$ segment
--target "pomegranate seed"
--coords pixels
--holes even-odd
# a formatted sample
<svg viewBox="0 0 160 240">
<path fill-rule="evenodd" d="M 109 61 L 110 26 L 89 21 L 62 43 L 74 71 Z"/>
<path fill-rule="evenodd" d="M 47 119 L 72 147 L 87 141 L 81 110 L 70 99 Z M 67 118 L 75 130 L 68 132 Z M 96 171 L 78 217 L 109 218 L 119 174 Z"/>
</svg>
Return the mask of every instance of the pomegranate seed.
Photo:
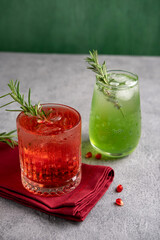
<svg viewBox="0 0 160 240">
<path fill-rule="evenodd" d="M 116 189 L 117 192 L 121 192 L 123 190 L 123 186 L 122 185 L 118 185 Z"/>
<path fill-rule="evenodd" d="M 95 156 L 96 159 L 101 159 L 102 155 L 99 153 L 98 152 Z"/>
<path fill-rule="evenodd" d="M 86 153 L 85 158 L 91 158 L 92 157 L 92 153 L 91 152 L 87 152 L 89 153 Z"/>
<path fill-rule="evenodd" d="M 122 200 L 123 199 L 118 198 L 117 200 L 116 198 L 116 204 L 120 206 L 123 206 L 124 204 Z"/>
</svg>

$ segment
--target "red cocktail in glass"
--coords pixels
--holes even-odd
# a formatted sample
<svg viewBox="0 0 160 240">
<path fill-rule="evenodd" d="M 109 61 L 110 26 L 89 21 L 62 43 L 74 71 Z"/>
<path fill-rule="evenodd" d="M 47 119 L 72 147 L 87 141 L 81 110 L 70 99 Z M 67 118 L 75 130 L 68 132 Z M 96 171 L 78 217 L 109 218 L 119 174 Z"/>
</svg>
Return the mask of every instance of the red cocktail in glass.
<svg viewBox="0 0 160 240">
<path fill-rule="evenodd" d="M 61 195 L 69 192 L 76 188 L 79 184 L 81 179 L 81 118 L 79 113 L 74 109 L 65 105 L 55 104 L 44 104 L 43 109 L 48 116 L 46 120 L 39 119 L 35 116 L 25 115 L 22 111 L 17 118 L 17 126 L 19 150 L 22 183 L 26 189 L 33 193 L 45 196 L 52 196 Z"/>
</svg>

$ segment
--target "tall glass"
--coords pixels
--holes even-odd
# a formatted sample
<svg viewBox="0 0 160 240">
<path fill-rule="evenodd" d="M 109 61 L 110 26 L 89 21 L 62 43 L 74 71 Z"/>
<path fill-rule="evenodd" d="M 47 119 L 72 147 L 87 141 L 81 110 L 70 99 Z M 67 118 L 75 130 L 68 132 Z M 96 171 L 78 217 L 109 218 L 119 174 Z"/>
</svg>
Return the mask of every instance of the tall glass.
<svg viewBox="0 0 160 240">
<path fill-rule="evenodd" d="M 90 115 L 89 132 L 90 141 L 93 146 L 97 151 L 101 152 L 107 156 L 117 158 L 125 156 L 131 153 L 136 147 L 138 143 L 140 137 L 141 131 L 141 121 L 140 100 L 138 78 L 137 74 L 130 73 L 126 71 L 116 70 L 108 71 L 108 76 L 109 86 L 97 80 L 95 86 L 93 95 Z"/>
<path fill-rule="evenodd" d="M 43 109 L 48 116 L 45 121 L 32 116 L 26 115 L 22 112 L 17 118 L 17 127 L 19 148 L 19 152 L 21 171 L 21 177 L 23 186 L 30 192 L 43 196 L 58 196 L 73 190 L 79 185 L 81 178 L 81 118 L 79 113 L 74 109 L 65 105 L 55 104 L 44 104 Z"/>
</svg>

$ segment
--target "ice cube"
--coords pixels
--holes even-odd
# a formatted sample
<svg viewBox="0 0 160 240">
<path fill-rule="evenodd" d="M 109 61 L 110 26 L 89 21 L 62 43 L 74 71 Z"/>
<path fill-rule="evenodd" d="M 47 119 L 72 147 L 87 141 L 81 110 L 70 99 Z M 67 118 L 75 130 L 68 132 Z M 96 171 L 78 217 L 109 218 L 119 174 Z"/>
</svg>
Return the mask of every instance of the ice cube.
<svg viewBox="0 0 160 240">
<path fill-rule="evenodd" d="M 50 126 L 43 124 L 42 125 L 38 125 L 36 131 L 38 133 L 44 135 L 50 135 L 56 133 L 54 132 L 58 132 L 61 131 L 61 127 L 56 126 L 52 125 L 48 125 Z"/>
<path fill-rule="evenodd" d="M 126 85 L 130 87 L 134 86 L 136 83 L 136 82 L 132 80 L 128 80 L 125 82 L 125 86 Z"/>
<path fill-rule="evenodd" d="M 111 80 L 109 81 L 114 81 L 118 83 L 125 83 L 126 79 L 126 76 L 117 74 L 112 74 L 109 79 Z"/>
<path fill-rule="evenodd" d="M 125 83 L 126 79 L 126 76 L 124 76 L 118 75 L 115 80 L 120 83 Z"/>
<path fill-rule="evenodd" d="M 116 86 L 114 87 L 119 86 L 119 82 L 117 82 L 113 80 L 112 81 L 111 80 L 109 84 L 112 86 Z"/>
<path fill-rule="evenodd" d="M 56 115 L 50 119 L 52 122 L 56 122 L 61 120 L 62 118 L 62 116 L 60 115 Z"/>
<path fill-rule="evenodd" d="M 125 89 L 117 91 L 117 95 L 116 93 L 117 99 L 119 99 L 125 101 L 126 101 L 130 100 L 133 96 L 135 91 L 133 90 L 135 89 L 131 88 L 129 89 Z"/>
<path fill-rule="evenodd" d="M 63 117 L 62 122 L 62 124 L 64 127 L 68 125 L 69 123 L 69 119 L 67 117 Z"/>
</svg>

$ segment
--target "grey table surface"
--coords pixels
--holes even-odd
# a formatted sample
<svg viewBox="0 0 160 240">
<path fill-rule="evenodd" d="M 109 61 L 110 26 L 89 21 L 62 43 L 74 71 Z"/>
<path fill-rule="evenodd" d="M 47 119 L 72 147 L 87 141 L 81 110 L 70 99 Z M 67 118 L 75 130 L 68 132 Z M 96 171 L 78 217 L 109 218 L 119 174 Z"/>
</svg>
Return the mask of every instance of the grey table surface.
<svg viewBox="0 0 160 240">
<path fill-rule="evenodd" d="M 12 79 L 18 79 L 21 83 L 21 92 L 26 93 L 30 86 L 32 90 L 32 102 L 35 103 L 41 100 L 41 103 L 54 102 L 70 105 L 78 110 L 82 117 L 82 161 L 91 164 L 110 165 L 115 171 L 115 177 L 113 182 L 109 189 L 92 210 L 87 217 L 84 222 L 78 223 L 57 218 L 23 206 L 12 201 L 0 198 L 0 240 L 29 240 L 33 239 L 38 240 L 45 239 L 64 240 L 101 240 L 108 239 L 112 240 L 147 239 L 156 240 L 160 239 L 160 189 L 159 185 L 160 175 L 159 171 L 160 165 L 160 106 L 160 57 L 114 56 L 100 56 L 100 61 L 106 60 L 109 69 L 124 69 L 138 74 L 140 85 L 142 117 L 142 132 L 139 144 L 135 151 L 129 156 L 125 158 L 117 160 L 96 160 L 93 158 L 87 161 L 84 157 L 85 153 L 91 148 L 88 137 L 88 122 L 93 89 L 95 81 L 94 75 L 90 71 L 86 69 L 85 55 L 68 55 L 46 54 L 6 53 L 0 53 L 0 96 L 8 91 L 7 83 Z M 0 132 L 5 130 L 8 131 L 16 128 L 15 121 L 17 114 L 3 111 L 5 110 L 0 108 Z M 115 199 L 121 197 L 124 202 L 124 207 L 119 207 L 114 204 Z M 115 187 L 119 184 L 124 185 L 124 190 L 119 194 L 115 192 Z M 1 104 L 5 102 L 5 99 L 0 99 Z"/>
</svg>

